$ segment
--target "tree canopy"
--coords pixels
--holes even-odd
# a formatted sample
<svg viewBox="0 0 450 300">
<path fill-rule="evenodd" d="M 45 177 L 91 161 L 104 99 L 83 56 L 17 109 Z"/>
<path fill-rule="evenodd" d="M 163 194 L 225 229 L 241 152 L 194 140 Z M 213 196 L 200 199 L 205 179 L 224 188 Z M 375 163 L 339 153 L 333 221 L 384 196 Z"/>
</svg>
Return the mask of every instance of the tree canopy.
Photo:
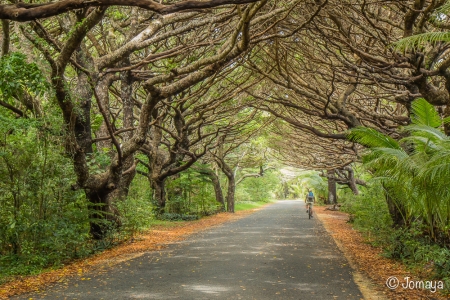
<svg viewBox="0 0 450 300">
<path fill-rule="evenodd" d="M 446 206 L 439 206 L 446 196 L 431 203 L 426 178 L 432 178 L 433 190 L 444 193 L 442 180 L 448 173 L 447 153 L 450 110 L 449 2 L 444 0 L 376 1 L 298 0 L 293 1 L 251 0 L 161 1 L 62 0 L 58 1 L 2 1 L 0 5 L 1 32 L 0 83 L 0 120 L 2 124 L 0 145 L 1 193 L 6 200 L 3 223 L 8 229 L 0 240 L 0 251 L 21 253 L 20 240 L 13 243 L 17 223 L 25 224 L 20 232 L 25 240 L 44 228 L 30 229 L 31 224 L 44 224 L 49 211 L 56 212 L 68 206 L 74 223 L 86 225 L 75 229 L 97 240 L 103 240 L 113 228 L 124 227 L 124 210 L 133 198 L 148 199 L 155 215 L 189 212 L 194 204 L 204 212 L 222 210 L 233 212 L 235 199 L 250 198 L 255 191 L 266 199 L 270 193 L 287 194 L 285 186 L 269 191 L 258 184 L 286 165 L 318 172 L 292 182 L 291 190 L 298 195 L 307 182 L 316 182 L 322 197 L 337 201 L 336 183 L 348 187 L 356 195 L 366 183 L 355 171 L 363 162 L 372 176 L 389 177 L 384 182 L 386 200 L 397 223 L 407 222 L 420 214 L 434 236 L 444 233 L 450 221 Z M 400 186 L 394 183 L 401 179 L 410 183 L 410 195 L 416 201 L 413 207 L 399 196 Z M 135 189 L 146 189 L 151 196 L 140 195 Z M 31 219 L 34 209 L 40 212 Z M 329 190 L 326 198 L 325 183 Z"/>
</svg>

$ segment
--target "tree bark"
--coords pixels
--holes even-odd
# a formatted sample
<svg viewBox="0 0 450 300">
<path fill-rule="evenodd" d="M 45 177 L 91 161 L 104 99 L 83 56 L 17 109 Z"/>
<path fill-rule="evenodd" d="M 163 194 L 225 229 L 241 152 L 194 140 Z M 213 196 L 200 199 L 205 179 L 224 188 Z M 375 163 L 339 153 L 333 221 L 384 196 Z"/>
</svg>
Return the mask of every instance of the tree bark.
<svg viewBox="0 0 450 300">
<path fill-rule="evenodd" d="M 132 83 L 133 83 L 131 74 L 130 70 L 122 73 L 120 77 L 121 81 L 121 97 L 123 105 L 123 128 L 129 128 L 133 127 L 134 119 L 133 111 L 134 105 L 132 94 Z M 126 158 L 123 163 L 123 170 L 125 171 L 122 175 L 119 185 L 120 195 L 120 199 L 125 199 L 128 194 L 129 187 L 136 174 L 134 156 L 134 154 L 132 154 Z M 123 142 L 128 142 L 133 136 L 133 131 L 128 131 L 123 134 Z M 128 57 L 123 61 L 126 65 L 130 63 Z"/>
<path fill-rule="evenodd" d="M 21 2 L 14 4 L 0 4 L 0 18 L 22 22 L 51 17 L 75 10 L 86 9 L 92 7 L 125 6 L 134 7 L 139 7 L 160 14 L 169 14 L 179 12 L 212 8 L 229 4 L 246 4 L 256 2 L 259 0 L 220 0 L 198 1 L 182 1 L 178 3 L 170 4 L 161 4 L 161 1 L 139 0 L 130 1 L 118 0 L 98 0 L 94 1 L 76 0 L 63 0 L 63 1 L 40 3 L 25 3 Z"/>
<path fill-rule="evenodd" d="M 226 174 L 228 179 L 227 199 L 227 212 L 235 213 L 234 207 L 235 203 L 235 189 L 236 185 L 235 182 L 235 178 L 233 172 L 229 173 L 231 174 Z"/>
<path fill-rule="evenodd" d="M 351 189 L 354 195 L 359 195 L 359 191 L 357 187 L 356 179 L 355 178 L 353 169 L 350 167 L 348 166 L 344 168 L 348 173 L 348 185 Z"/>
<path fill-rule="evenodd" d="M 213 170 L 209 175 L 209 176 L 213 184 L 214 189 L 215 193 L 216 201 L 220 204 L 223 211 L 225 211 L 225 206 L 223 192 L 220 183 L 219 178 L 215 172 Z"/>
<path fill-rule="evenodd" d="M 3 19 L 1 20 L 2 28 L 2 46 L 1 50 L 0 57 L 7 55 L 9 53 L 10 39 L 10 32 L 9 28 L 10 22 L 11 21 Z"/>
<path fill-rule="evenodd" d="M 97 240 L 103 239 L 108 231 L 113 227 L 120 227 L 121 224 L 118 212 L 113 206 L 113 202 L 117 195 L 118 189 L 115 189 L 112 185 L 108 185 L 99 189 L 87 192 L 86 193 L 87 198 L 91 205 L 90 210 L 90 233 L 93 238 Z"/>
<path fill-rule="evenodd" d="M 157 213 L 162 215 L 165 211 L 166 198 L 165 183 L 165 179 L 161 180 L 152 180 L 153 195 L 153 199 L 156 203 L 158 207 L 158 209 Z"/>
<path fill-rule="evenodd" d="M 214 188 L 216 201 L 221 205 L 223 211 L 225 211 L 225 204 L 223 192 L 220 183 L 218 175 L 213 170 L 207 169 L 202 169 L 197 171 L 208 176 L 212 183 Z"/>
<path fill-rule="evenodd" d="M 329 170 L 327 171 L 328 183 L 328 203 L 331 204 L 337 204 L 337 199 L 336 182 L 334 178 L 335 176 L 335 170 Z"/>
</svg>

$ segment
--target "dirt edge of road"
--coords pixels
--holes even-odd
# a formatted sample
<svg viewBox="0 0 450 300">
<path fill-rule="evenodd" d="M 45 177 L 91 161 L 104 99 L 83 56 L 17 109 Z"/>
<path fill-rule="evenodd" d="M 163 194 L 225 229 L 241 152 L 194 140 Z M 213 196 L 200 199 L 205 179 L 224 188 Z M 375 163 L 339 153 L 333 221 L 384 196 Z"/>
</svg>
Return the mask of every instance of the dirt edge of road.
<svg viewBox="0 0 450 300">
<path fill-rule="evenodd" d="M 377 291 L 373 282 L 363 273 L 358 270 L 358 266 L 349 250 L 345 247 L 343 245 L 339 239 L 335 235 L 330 225 L 332 225 L 326 220 L 327 216 L 324 214 L 323 207 L 316 207 L 316 215 L 321 222 L 324 226 L 326 230 L 333 239 L 338 247 L 344 255 L 353 270 L 353 277 L 355 282 L 358 286 L 360 288 L 361 292 L 366 300 L 387 300 L 388 298 L 379 291 Z"/>
<path fill-rule="evenodd" d="M 70 263 L 59 269 L 46 271 L 38 275 L 32 276 L 21 276 L 10 282 L 0 285 L 0 299 L 9 299 L 9 297 L 31 292 L 38 291 L 53 283 L 63 281 L 69 277 L 76 276 L 83 278 L 86 272 L 110 267 L 117 264 L 140 256 L 147 252 L 157 250 L 164 248 L 169 244 L 183 240 L 193 234 L 224 223 L 237 220 L 259 210 L 272 203 L 253 209 L 240 211 L 233 213 L 221 213 L 198 220 L 176 224 L 170 227 L 157 226 L 153 227 L 147 232 L 136 237 L 133 242 L 126 242 L 98 254 L 76 261 Z"/>
<path fill-rule="evenodd" d="M 386 285 L 386 280 L 391 276 L 395 276 L 398 278 L 403 278 L 408 276 L 417 280 L 427 280 L 427 278 L 421 278 L 407 270 L 405 266 L 391 259 L 381 256 L 382 250 L 381 248 L 374 247 L 367 243 L 361 233 L 356 230 L 347 222 L 349 218 L 348 214 L 343 212 L 327 210 L 327 207 L 322 207 L 316 206 L 315 214 L 349 262 L 354 271 L 354 279 L 360 288 L 365 299 L 372 300 L 397 299 L 449 299 L 442 295 L 425 290 L 403 289 L 398 288 L 393 290 L 389 289 Z"/>
</svg>

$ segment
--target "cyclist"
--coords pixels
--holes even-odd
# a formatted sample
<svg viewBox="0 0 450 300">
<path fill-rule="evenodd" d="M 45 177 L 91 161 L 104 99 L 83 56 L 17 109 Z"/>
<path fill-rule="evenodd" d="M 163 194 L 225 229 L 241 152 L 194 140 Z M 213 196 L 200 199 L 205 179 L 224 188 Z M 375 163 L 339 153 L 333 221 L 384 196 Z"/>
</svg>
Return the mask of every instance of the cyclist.
<svg viewBox="0 0 450 300">
<path fill-rule="evenodd" d="M 315 198 L 313 192 L 309 189 L 308 188 L 308 192 L 305 199 L 305 203 L 307 203 L 307 208 L 306 212 L 308 213 L 309 209 L 313 210 L 312 209 L 313 203 L 315 202 Z"/>
</svg>

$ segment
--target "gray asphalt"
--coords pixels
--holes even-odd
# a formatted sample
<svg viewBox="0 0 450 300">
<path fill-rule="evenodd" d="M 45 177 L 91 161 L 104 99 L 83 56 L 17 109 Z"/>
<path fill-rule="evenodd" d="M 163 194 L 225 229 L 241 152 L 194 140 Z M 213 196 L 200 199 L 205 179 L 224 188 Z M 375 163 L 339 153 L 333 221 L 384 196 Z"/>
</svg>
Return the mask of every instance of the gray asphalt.
<svg viewBox="0 0 450 300">
<path fill-rule="evenodd" d="M 40 293 L 23 295 L 13 299 L 190 299 L 364 299 L 352 277 L 352 271 L 343 255 L 317 219 L 308 220 L 303 201 L 279 201 L 244 218 L 215 227 L 191 236 L 186 240 L 169 246 L 162 251 L 150 252 L 142 256 L 116 265 L 106 272 L 95 272 L 83 275 L 84 280 L 73 278 L 50 287 Z"/>
</svg>

